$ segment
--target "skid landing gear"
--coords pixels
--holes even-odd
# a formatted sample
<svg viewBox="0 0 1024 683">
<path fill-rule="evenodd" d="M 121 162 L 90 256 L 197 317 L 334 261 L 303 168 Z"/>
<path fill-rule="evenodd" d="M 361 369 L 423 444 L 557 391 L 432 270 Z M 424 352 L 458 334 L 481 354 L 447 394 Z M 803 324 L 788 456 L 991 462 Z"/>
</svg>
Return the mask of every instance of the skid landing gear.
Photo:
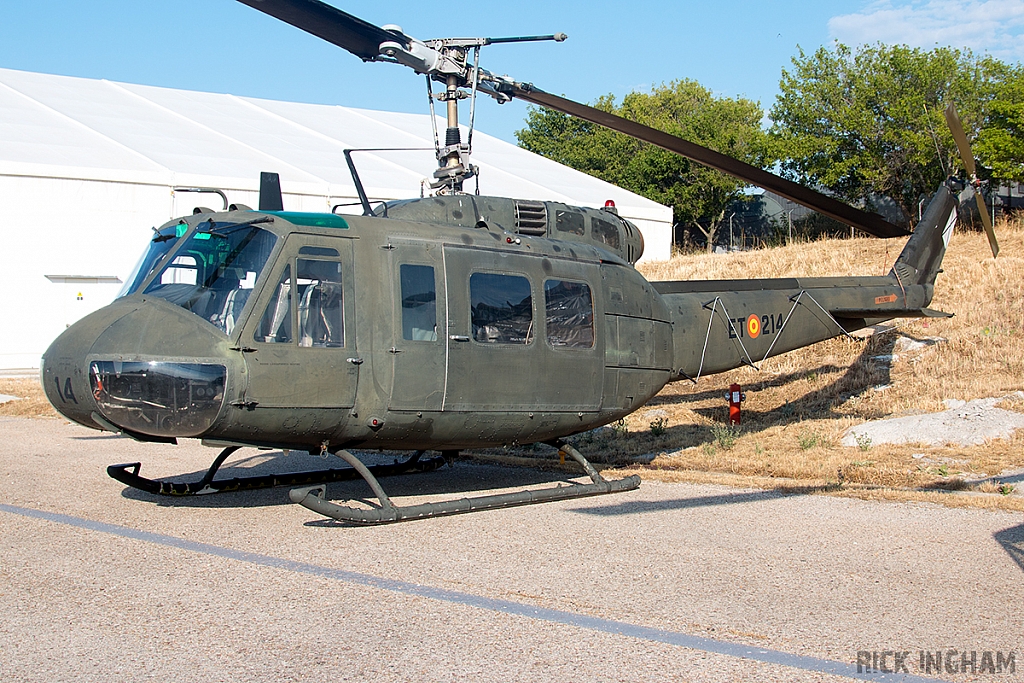
<svg viewBox="0 0 1024 683">
<path fill-rule="evenodd" d="M 340 505 L 326 500 L 326 485 L 294 489 L 288 493 L 292 501 L 330 518 L 358 525 L 374 525 L 486 510 L 622 492 L 638 488 L 642 480 L 636 474 L 617 480 L 605 480 L 589 462 L 574 448 L 567 444 L 560 444 L 560 454 L 567 454 L 580 464 L 593 482 L 588 484 L 573 484 L 537 490 L 525 490 L 516 492 L 407 506 L 397 506 L 392 503 L 372 472 L 350 453 L 341 450 L 337 454 L 362 476 L 380 502 L 380 507 L 369 509 L 358 509 Z"/>
<path fill-rule="evenodd" d="M 137 462 L 107 466 L 108 476 L 128 486 L 158 495 L 180 496 L 201 495 L 232 491 L 261 489 L 282 486 L 294 486 L 351 480 L 367 476 L 362 471 L 348 467 L 283 474 L 243 477 L 214 481 L 215 474 L 229 456 L 241 447 L 234 446 L 223 449 L 200 482 L 179 482 L 152 480 L 138 475 L 142 463 Z M 420 460 L 424 451 L 417 451 L 404 462 L 367 468 L 360 463 L 360 469 L 373 473 L 368 476 L 389 476 L 400 474 L 431 471 L 445 464 L 445 458 L 439 457 Z"/>
</svg>

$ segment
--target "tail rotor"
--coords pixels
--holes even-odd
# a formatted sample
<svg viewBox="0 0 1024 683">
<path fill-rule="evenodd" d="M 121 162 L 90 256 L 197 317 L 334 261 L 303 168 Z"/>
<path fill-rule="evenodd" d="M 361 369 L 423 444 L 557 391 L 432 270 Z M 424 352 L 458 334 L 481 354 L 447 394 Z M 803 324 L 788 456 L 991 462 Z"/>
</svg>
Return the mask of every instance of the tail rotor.
<svg viewBox="0 0 1024 683">
<path fill-rule="evenodd" d="M 981 183 L 977 176 L 975 160 L 961 122 L 953 103 L 951 101 L 944 111 L 947 124 L 955 140 L 959 153 L 969 177 L 969 181 L 974 190 L 974 195 L 989 242 L 993 257 L 997 257 L 1000 249 L 994 232 L 994 228 L 980 189 Z"/>
</svg>

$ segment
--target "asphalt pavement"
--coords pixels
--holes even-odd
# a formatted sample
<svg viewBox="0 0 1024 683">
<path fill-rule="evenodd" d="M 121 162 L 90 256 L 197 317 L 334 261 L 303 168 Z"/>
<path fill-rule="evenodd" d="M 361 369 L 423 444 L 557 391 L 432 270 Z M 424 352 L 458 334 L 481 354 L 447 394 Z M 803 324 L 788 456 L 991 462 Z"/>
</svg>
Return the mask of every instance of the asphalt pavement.
<svg viewBox="0 0 1024 683">
<path fill-rule="evenodd" d="M 287 489 L 241 492 L 191 498 L 162 498 L 126 488 L 105 474 L 107 464 L 142 461 L 142 476 L 198 479 L 217 453 L 191 440 L 178 446 L 144 444 L 54 420 L 0 419 L 0 681 L 581 681 L 657 681 L 1024 680 L 1024 514 L 768 492 L 652 481 L 629 493 L 374 527 L 340 526 L 288 501 Z M 396 501 L 405 504 L 557 484 L 560 475 L 529 469 L 459 462 L 435 472 L 381 480 Z M 303 454 L 240 450 L 221 476 L 342 465 Z M 334 501 L 365 498 L 370 490 L 359 481 L 330 484 L 327 495 Z"/>
</svg>

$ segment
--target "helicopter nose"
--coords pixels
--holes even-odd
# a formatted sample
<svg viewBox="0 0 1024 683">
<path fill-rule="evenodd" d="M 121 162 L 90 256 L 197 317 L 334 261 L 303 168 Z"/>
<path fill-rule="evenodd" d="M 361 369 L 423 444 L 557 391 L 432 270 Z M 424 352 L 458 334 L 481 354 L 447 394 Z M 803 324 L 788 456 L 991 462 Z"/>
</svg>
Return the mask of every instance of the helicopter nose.
<svg viewBox="0 0 1024 683">
<path fill-rule="evenodd" d="M 90 314 L 69 327 L 54 340 L 43 355 L 41 364 L 40 379 L 48 400 L 57 411 L 70 420 L 94 429 L 100 428 L 90 416 L 98 410 L 89 386 L 87 358 L 98 337 L 113 323 L 134 311 L 136 307 L 126 307 L 118 302 Z"/>
<path fill-rule="evenodd" d="M 202 436 L 213 425 L 233 388 L 230 379 L 241 375 L 239 354 L 230 352 L 230 339 L 195 315 L 165 302 L 132 297 L 117 301 L 73 325 L 57 338 L 43 356 L 41 379 L 50 403 L 66 418 L 92 428 L 119 431 L 135 436 L 166 438 Z"/>
</svg>

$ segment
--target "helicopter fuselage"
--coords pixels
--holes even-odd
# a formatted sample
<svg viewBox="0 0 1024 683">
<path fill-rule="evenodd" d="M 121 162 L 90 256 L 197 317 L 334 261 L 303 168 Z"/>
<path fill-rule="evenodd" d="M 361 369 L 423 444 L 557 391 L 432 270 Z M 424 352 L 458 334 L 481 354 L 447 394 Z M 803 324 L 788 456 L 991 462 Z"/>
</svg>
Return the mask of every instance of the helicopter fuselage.
<svg viewBox="0 0 1024 683">
<path fill-rule="evenodd" d="M 648 282 L 632 265 L 643 251 L 638 229 L 613 213 L 549 203 L 524 208 L 516 200 L 462 196 L 436 197 L 393 204 L 370 216 L 254 211 L 245 207 L 222 213 L 205 212 L 161 226 L 120 298 L 68 328 L 43 357 L 42 380 L 49 399 L 62 414 L 85 426 L 124 433 L 147 442 L 195 436 L 213 443 L 331 452 L 344 447 L 447 450 L 550 441 L 610 423 L 638 409 L 668 383 L 746 365 L 889 318 L 946 315 L 926 309 L 956 215 L 956 197 L 943 187 L 888 276 L 665 282 Z"/>
<path fill-rule="evenodd" d="M 672 323 L 668 308 L 647 281 L 625 259 L 595 245 L 507 231 L 483 220 L 474 228 L 371 217 L 241 211 L 199 215 L 164 225 L 122 297 L 69 328 L 44 355 L 43 382 L 52 403 L 68 418 L 92 428 L 119 430 L 146 441 L 196 436 L 210 441 L 306 450 L 356 447 L 418 449 L 451 449 L 543 441 L 596 427 L 629 414 L 656 394 L 672 377 Z"/>
</svg>

